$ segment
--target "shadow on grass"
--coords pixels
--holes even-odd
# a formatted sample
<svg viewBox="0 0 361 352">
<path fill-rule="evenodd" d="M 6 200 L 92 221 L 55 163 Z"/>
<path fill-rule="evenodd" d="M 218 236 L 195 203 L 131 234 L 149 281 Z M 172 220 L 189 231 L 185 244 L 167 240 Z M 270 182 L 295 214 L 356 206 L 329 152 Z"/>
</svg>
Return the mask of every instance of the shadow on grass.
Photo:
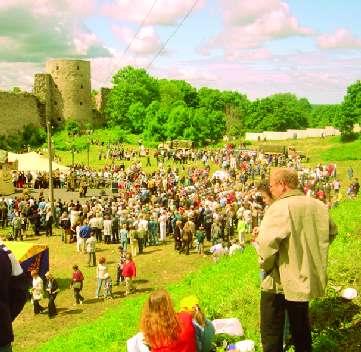
<svg viewBox="0 0 361 352">
<path fill-rule="evenodd" d="M 161 249 L 157 248 L 152 250 L 146 251 L 148 250 L 144 251 L 143 252 L 141 255 L 146 255 L 151 254 L 155 252 L 161 251 Z"/>
<path fill-rule="evenodd" d="M 149 280 L 145 279 L 136 279 L 132 281 L 135 283 L 133 284 L 143 284 L 149 282 Z"/>
<path fill-rule="evenodd" d="M 318 299 L 312 302 L 310 308 L 310 316 L 312 324 L 314 347 L 314 352 L 318 352 L 331 351 L 335 352 L 348 351 L 360 351 L 361 331 L 360 327 L 361 323 L 358 318 L 356 322 L 355 319 L 360 313 L 360 307 L 352 302 L 339 297 L 330 297 L 322 299 Z"/>
<path fill-rule="evenodd" d="M 70 309 L 66 310 L 61 313 L 63 315 L 71 315 L 80 314 L 84 311 L 83 310 L 78 308 L 76 309 Z"/>
</svg>

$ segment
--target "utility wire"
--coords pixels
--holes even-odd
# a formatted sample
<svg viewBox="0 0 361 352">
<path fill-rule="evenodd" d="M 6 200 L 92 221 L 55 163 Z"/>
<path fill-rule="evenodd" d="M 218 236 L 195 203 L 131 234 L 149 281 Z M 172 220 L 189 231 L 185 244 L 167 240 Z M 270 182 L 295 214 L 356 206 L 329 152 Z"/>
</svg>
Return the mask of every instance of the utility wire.
<svg viewBox="0 0 361 352">
<path fill-rule="evenodd" d="M 136 38 L 142 28 L 147 20 L 152 11 L 156 4 L 158 0 L 155 0 L 152 5 L 150 9 L 141 23 L 139 27 L 138 25 L 138 29 L 130 42 L 126 48 L 123 52 L 121 56 L 121 58 L 125 55 L 131 46 L 133 42 Z"/>
<path fill-rule="evenodd" d="M 174 36 L 183 24 L 185 21 L 190 15 L 196 6 L 199 0 L 195 0 L 195 1 L 190 9 L 176 27 L 175 29 L 170 35 L 153 58 L 147 66 L 146 69 L 149 69 L 155 61 L 163 51 L 167 45 L 168 43 Z"/>
<path fill-rule="evenodd" d="M 127 53 L 131 46 L 143 27 L 154 8 L 158 0 L 154 0 L 152 5 L 151 7 L 144 18 L 143 19 L 141 23 L 138 27 L 136 32 L 131 40 L 127 46 L 123 51 L 120 57 L 120 59 L 122 59 L 126 53 Z M 111 73 L 103 82 L 103 84 L 107 82 L 112 76 L 113 74 Z M 111 71 L 112 73 L 112 70 Z"/>
</svg>

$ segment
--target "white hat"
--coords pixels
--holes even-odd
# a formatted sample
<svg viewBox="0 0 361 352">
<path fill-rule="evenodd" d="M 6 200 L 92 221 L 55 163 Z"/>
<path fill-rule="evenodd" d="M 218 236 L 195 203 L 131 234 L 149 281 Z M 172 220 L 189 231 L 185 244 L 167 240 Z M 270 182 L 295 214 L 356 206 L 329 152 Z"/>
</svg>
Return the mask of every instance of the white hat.
<svg viewBox="0 0 361 352">
<path fill-rule="evenodd" d="M 358 294 L 356 289 L 352 288 L 347 288 L 341 291 L 341 297 L 342 297 L 346 299 L 351 300 L 357 297 Z"/>
</svg>

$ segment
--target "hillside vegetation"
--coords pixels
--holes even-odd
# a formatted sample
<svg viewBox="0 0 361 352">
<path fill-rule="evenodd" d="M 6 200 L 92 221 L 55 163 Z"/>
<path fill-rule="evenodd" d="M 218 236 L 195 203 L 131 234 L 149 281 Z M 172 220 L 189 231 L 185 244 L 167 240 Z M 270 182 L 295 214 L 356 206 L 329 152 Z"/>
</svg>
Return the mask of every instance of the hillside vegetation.
<svg viewBox="0 0 361 352">
<path fill-rule="evenodd" d="M 361 211 L 361 200 L 347 200 L 331 212 L 339 228 L 339 235 L 331 246 L 329 261 L 329 283 L 326 297 L 313 301 L 311 305 L 314 345 L 316 352 L 331 351 L 335 352 L 342 351 L 355 352 L 360 350 L 361 332 L 361 302 L 360 298 L 351 302 L 345 301 L 339 297 L 340 290 L 346 287 L 354 287 L 361 293 L 361 282 L 359 273 L 361 269 L 361 225 L 359 221 L 359 215 Z M 259 281 L 257 259 L 254 249 L 250 245 L 245 252 L 230 258 L 225 258 L 217 263 L 211 263 L 199 271 L 190 275 L 177 284 L 168 287 L 175 302 L 186 295 L 194 292 L 200 299 L 201 305 L 209 318 L 230 317 L 239 317 L 245 330 L 245 337 L 255 340 L 258 344 L 258 351 L 260 351 L 259 342 Z M 138 325 L 141 308 L 147 295 L 125 298 L 121 304 L 106 312 L 101 318 L 94 322 L 88 323 L 62 334 L 36 349 L 39 352 L 75 351 L 80 352 L 92 349 L 96 351 L 126 351 L 126 340 L 138 331 Z"/>
</svg>

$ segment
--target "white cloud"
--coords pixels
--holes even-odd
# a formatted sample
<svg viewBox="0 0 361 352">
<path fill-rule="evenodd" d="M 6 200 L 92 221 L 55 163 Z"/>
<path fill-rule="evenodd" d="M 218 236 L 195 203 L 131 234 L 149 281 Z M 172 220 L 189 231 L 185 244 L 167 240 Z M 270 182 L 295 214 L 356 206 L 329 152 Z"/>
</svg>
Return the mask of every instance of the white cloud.
<svg viewBox="0 0 361 352">
<path fill-rule="evenodd" d="M 245 0 L 220 0 L 223 11 L 223 15 L 225 23 L 229 25 L 243 25 L 248 24 L 253 22 L 261 16 L 273 11 L 281 6 L 281 0 L 251 0 L 253 1 Z"/>
<path fill-rule="evenodd" d="M 361 48 L 361 39 L 356 37 L 348 30 L 343 28 L 338 28 L 334 33 L 321 35 L 317 39 L 317 43 L 320 49 L 357 49 Z"/>
<path fill-rule="evenodd" d="M 223 0 L 222 4 L 224 23 L 224 30 L 216 36 L 210 39 L 203 50 L 206 54 L 208 50 L 222 49 L 226 57 L 230 58 L 232 57 L 237 58 L 240 50 L 250 48 L 254 49 L 260 48 L 266 43 L 274 39 L 286 38 L 293 36 L 308 36 L 313 33 L 312 29 L 300 25 L 296 17 L 291 14 L 289 7 L 286 3 L 278 0 L 255 0 L 251 1 L 247 0 Z"/>
<path fill-rule="evenodd" d="M 125 27 L 113 26 L 112 30 L 115 36 L 120 40 L 130 46 L 129 50 L 137 54 L 144 55 L 154 54 L 154 53 L 158 52 L 161 47 L 161 43 L 160 39 L 155 30 L 154 27 L 150 26 L 142 27 L 140 31 L 134 39 L 135 32 L 129 28 Z"/>
<path fill-rule="evenodd" d="M 44 72 L 45 68 L 41 65 L 32 63 L 20 62 L 15 63 L 13 62 L 0 62 L 0 90 L 7 90 L 15 86 L 19 87 L 23 90 L 28 91 L 32 90 L 34 78 L 34 74 L 40 72 Z"/>
<path fill-rule="evenodd" d="M 140 23 L 145 19 L 154 4 L 154 0 L 114 0 L 109 3 L 103 5 L 101 11 L 103 15 L 119 20 L 132 21 Z M 147 19 L 146 24 L 151 25 L 159 24 L 160 25 L 171 25 L 177 23 L 179 19 L 185 16 L 187 12 L 191 9 L 194 3 L 194 0 L 158 0 L 152 10 Z M 199 0 L 196 9 L 202 8 L 207 0 Z"/>
<path fill-rule="evenodd" d="M 9 1 L 5 0 L 1 0 L 0 5 L 0 21 L 2 29 L 2 41 L 11 42 L 12 46 L 9 48 L 5 46 L 0 52 L 0 60 L 6 61 L 17 62 L 29 61 L 30 62 L 41 62 L 51 57 L 77 57 L 79 58 L 86 57 L 109 56 L 109 52 L 96 35 L 88 30 L 83 22 L 84 18 L 95 11 L 95 0 L 79 0 L 75 1 L 69 0 L 15 0 Z"/>
</svg>

